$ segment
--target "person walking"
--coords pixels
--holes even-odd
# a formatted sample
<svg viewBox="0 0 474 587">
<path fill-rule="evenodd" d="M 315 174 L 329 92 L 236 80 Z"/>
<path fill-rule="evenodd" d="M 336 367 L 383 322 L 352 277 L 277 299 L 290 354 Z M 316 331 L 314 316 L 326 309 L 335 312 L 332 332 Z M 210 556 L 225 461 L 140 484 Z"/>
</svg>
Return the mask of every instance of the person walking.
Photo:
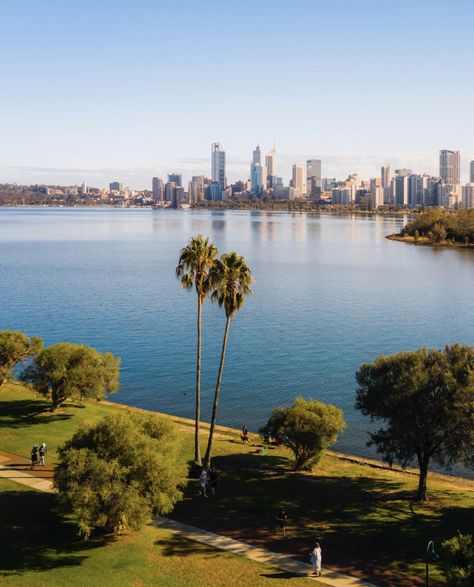
<svg viewBox="0 0 474 587">
<path fill-rule="evenodd" d="M 35 469 L 34 468 L 38 461 L 38 446 L 39 445 L 35 444 L 32 449 L 31 454 L 31 469 Z"/>
<path fill-rule="evenodd" d="M 248 428 L 247 424 L 244 424 L 242 427 L 241 439 L 243 443 L 249 442 L 247 441 L 249 440 L 248 433 Z"/>
<path fill-rule="evenodd" d="M 287 517 L 286 509 L 282 508 L 279 513 L 276 519 L 277 519 L 279 527 L 282 531 L 283 532 L 283 536 L 286 537 L 286 526 L 288 515 Z"/>
<path fill-rule="evenodd" d="M 45 466 L 45 455 L 47 451 L 46 443 L 43 442 L 39 449 L 40 464 L 44 466 Z"/>
<path fill-rule="evenodd" d="M 310 554 L 310 558 L 313 568 L 313 575 L 317 576 L 321 576 L 321 571 L 322 553 L 321 548 L 319 542 L 315 542 L 314 547 Z"/>
<path fill-rule="evenodd" d="M 200 474 L 199 480 L 200 488 L 200 492 L 203 496 L 207 498 L 207 493 L 206 489 L 207 481 L 207 472 L 205 468 L 203 468 Z"/>
<path fill-rule="evenodd" d="M 210 490 L 212 495 L 216 495 L 218 483 L 218 474 L 215 468 L 213 466 L 210 471 L 210 478 L 209 482 Z"/>
</svg>

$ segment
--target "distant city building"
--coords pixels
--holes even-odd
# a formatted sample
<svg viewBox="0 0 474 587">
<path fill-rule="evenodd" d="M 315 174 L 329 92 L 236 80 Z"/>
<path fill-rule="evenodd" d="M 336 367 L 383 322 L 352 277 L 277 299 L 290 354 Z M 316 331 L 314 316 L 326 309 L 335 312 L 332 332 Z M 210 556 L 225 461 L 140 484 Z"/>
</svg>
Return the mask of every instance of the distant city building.
<svg viewBox="0 0 474 587">
<path fill-rule="evenodd" d="M 224 188 L 226 184 L 225 161 L 225 152 L 220 144 L 221 143 L 213 143 L 211 147 L 211 174 L 213 182 L 218 182 Z"/>
<path fill-rule="evenodd" d="M 383 188 L 386 188 L 391 186 L 392 176 L 391 166 L 382 166 L 381 169 L 381 180 L 382 184 L 381 184 Z"/>
<path fill-rule="evenodd" d="M 292 176 L 291 187 L 295 189 L 297 193 L 297 197 L 301 197 L 305 194 L 304 177 L 303 165 L 299 164 L 294 164 L 292 168 Z"/>
<path fill-rule="evenodd" d="M 369 205 L 371 209 L 374 209 L 384 205 L 384 188 L 380 185 L 372 185 L 370 192 L 368 205 Z"/>
<path fill-rule="evenodd" d="M 408 198 L 409 174 L 405 174 L 397 173 L 392 182 L 393 184 L 394 204 L 399 207 L 408 207 Z M 396 170 L 399 171 L 409 171 L 407 170 Z"/>
<path fill-rule="evenodd" d="M 470 162 L 470 183 L 474 183 L 474 160 Z"/>
<path fill-rule="evenodd" d="M 205 179 L 203 175 L 199 176 L 193 176 L 191 180 L 188 185 L 188 197 L 190 203 L 194 203 L 199 202 L 204 199 L 204 191 Z"/>
<path fill-rule="evenodd" d="M 276 173 L 276 149 L 274 146 L 265 157 L 265 164 L 267 175 L 267 185 L 271 188 L 275 183 L 275 178 L 277 177 Z"/>
<path fill-rule="evenodd" d="M 414 208 L 424 206 L 426 201 L 426 195 L 428 184 L 429 176 L 425 175 L 419 175 L 413 174 L 408 177 L 408 203 L 409 207 Z"/>
<path fill-rule="evenodd" d="M 157 177 L 153 177 L 152 180 L 152 192 L 153 200 L 156 201 L 163 201 L 164 197 L 164 186 L 163 181 L 161 178 Z"/>
<path fill-rule="evenodd" d="M 321 160 L 315 159 L 311 159 L 306 161 L 306 191 L 309 197 L 314 197 L 319 198 L 322 188 L 321 165 Z"/>
<path fill-rule="evenodd" d="M 252 163 L 257 164 L 262 164 L 261 153 L 260 147 L 258 144 L 256 148 L 253 152 L 253 156 Z"/>
<path fill-rule="evenodd" d="M 215 201 L 220 201 L 224 198 L 222 196 L 223 188 L 223 187 L 220 182 L 216 181 L 212 181 L 209 187 L 210 189 L 210 200 Z"/>
<path fill-rule="evenodd" d="M 352 204 L 353 196 L 353 190 L 349 187 L 337 187 L 331 190 L 332 196 L 332 204 L 337 205 L 349 206 Z"/>
<path fill-rule="evenodd" d="M 168 174 L 168 182 L 171 183 L 175 183 L 175 185 L 181 187 L 182 185 L 182 176 L 183 175 L 174 173 L 172 174 Z"/>
<path fill-rule="evenodd" d="M 336 187 L 337 182 L 337 178 L 323 178 L 322 181 L 322 191 L 325 192 L 329 191 Z"/>
<path fill-rule="evenodd" d="M 462 193 L 462 204 L 464 208 L 474 208 L 474 182 L 471 182 L 463 186 Z M 472 166 L 473 161 L 470 165 Z"/>
<path fill-rule="evenodd" d="M 82 182 L 80 190 L 81 195 L 87 195 L 88 193 L 88 187 L 86 183 L 87 182 Z"/>
<path fill-rule="evenodd" d="M 261 162 L 261 151 L 259 146 L 257 145 L 256 149 L 253 152 L 253 156 L 250 171 L 251 190 L 258 196 L 260 196 L 265 188 L 267 179 L 267 175 L 265 166 Z"/>
<path fill-rule="evenodd" d="M 109 184 L 109 190 L 111 191 L 115 191 L 122 192 L 124 188 L 124 184 L 122 182 L 118 182 L 114 181 Z"/>
<path fill-rule="evenodd" d="M 442 150 L 440 152 L 440 169 L 439 176 L 446 184 L 455 185 L 460 184 L 460 151 Z"/>
<path fill-rule="evenodd" d="M 176 187 L 177 187 L 175 182 L 168 182 L 165 184 L 164 191 L 164 200 L 172 204 L 176 201 Z"/>
</svg>

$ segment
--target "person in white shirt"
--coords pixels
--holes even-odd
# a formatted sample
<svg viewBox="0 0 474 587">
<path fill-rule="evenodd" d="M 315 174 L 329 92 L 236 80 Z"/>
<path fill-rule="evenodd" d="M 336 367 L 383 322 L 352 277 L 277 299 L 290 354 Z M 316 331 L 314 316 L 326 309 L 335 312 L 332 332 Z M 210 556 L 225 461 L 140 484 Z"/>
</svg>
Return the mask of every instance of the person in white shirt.
<svg viewBox="0 0 474 587">
<path fill-rule="evenodd" d="M 317 542 L 315 542 L 315 546 L 311 552 L 310 555 L 311 562 L 313 566 L 313 574 L 317 576 L 321 576 L 321 563 L 322 557 L 320 544 Z"/>
</svg>

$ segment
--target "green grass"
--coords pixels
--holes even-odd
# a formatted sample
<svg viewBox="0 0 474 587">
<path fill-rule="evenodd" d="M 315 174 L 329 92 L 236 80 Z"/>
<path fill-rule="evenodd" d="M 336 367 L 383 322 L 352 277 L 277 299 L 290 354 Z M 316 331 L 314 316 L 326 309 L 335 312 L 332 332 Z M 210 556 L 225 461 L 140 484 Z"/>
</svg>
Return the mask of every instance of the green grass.
<svg viewBox="0 0 474 587">
<path fill-rule="evenodd" d="M 291 472 L 290 454 L 283 448 L 268 447 L 264 456 L 255 453 L 256 446 L 242 446 L 237 431 L 221 430 L 216 442 L 214 463 L 220 472 L 219 496 L 205 500 L 197 494 L 197 480 L 190 480 L 183 501 L 178 504 L 173 515 L 176 519 L 251 542 L 278 551 L 290 553 L 306 561 L 310 544 L 317 538 L 323 543 L 324 562 L 350 574 L 362 571 L 377 584 L 401 587 L 421 584 L 424 570 L 423 556 L 428 540 L 435 540 L 436 545 L 459 530 L 469 533 L 474 526 L 474 482 L 431 475 L 429 481 L 429 502 L 420 504 L 410 501 L 418 482 L 415 475 L 347 461 L 329 452 L 311 475 Z M 54 456 L 54 449 L 71 436 L 82 423 L 91 422 L 121 407 L 92 403 L 83 407 L 67 406 L 57 415 L 43 411 L 47 405 L 21 386 L 13 385 L 0 392 L 0 448 L 19 454 L 28 455 L 32 442 L 48 442 L 50 462 Z M 274 532 L 276 514 L 283 504 L 287 509 L 289 517 L 289 538 L 285 540 Z M 183 454 L 189 459 L 192 454 L 193 430 L 188 421 L 174 418 L 183 432 Z M 440 572 L 434 565 L 431 576 L 442 583 Z M 96 551 L 106 554 L 109 545 Z"/>
</svg>

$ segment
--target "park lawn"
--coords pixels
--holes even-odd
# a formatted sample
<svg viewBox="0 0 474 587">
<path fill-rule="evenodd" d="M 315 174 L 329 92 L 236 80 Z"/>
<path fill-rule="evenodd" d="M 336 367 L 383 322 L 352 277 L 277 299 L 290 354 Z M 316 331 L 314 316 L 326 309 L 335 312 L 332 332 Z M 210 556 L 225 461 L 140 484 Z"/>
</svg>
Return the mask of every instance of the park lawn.
<svg viewBox="0 0 474 587">
<path fill-rule="evenodd" d="M 172 517 L 214 531 L 278 551 L 289 553 L 307 561 L 309 547 L 316 538 L 322 542 L 324 562 L 344 572 L 372 579 L 376 584 L 399 587 L 421 585 L 424 571 L 423 556 L 428 540 L 434 540 L 438 548 L 442 540 L 455 534 L 457 530 L 471 533 L 474 526 L 474 481 L 430 475 L 428 489 L 430 499 L 425 505 L 410 501 L 418 481 L 412 473 L 352 461 L 328 452 L 312 474 L 291 471 L 291 454 L 284 448 L 266 447 L 264 455 L 256 454 L 258 442 L 256 438 L 253 446 L 242 445 L 237 431 L 221 429 L 215 443 L 214 463 L 220 473 L 219 496 L 206 500 L 197 494 L 197 480 L 190 479 L 185 491 L 185 497 L 176 507 Z M 14 383 L 0 392 L 0 448 L 18 454 L 28 455 L 33 442 L 47 442 L 50 449 L 49 458 L 54 457 L 54 449 L 72 435 L 81 424 L 94 421 L 104 415 L 125 408 L 112 404 L 88 403 L 83 407 L 67 405 L 56 415 L 44 411 L 49 406 L 23 386 Z M 193 428 L 189 421 L 168 416 L 174 420 L 183 432 L 183 454 L 188 460 L 192 457 Z M 287 508 L 289 517 L 289 537 L 285 540 L 274 532 L 276 514 L 283 505 Z M 432 577 L 443 583 L 439 570 L 433 565 Z"/>
<path fill-rule="evenodd" d="M 28 587 L 83 586 L 139 586 L 194 587 L 254 585 L 258 587 L 268 587 L 274 584 L 274 577 L 287 577 L 293 587 L 302 587 L 307 584 L 307 579 L 288 576 L 276 569 L 183 538 L 169 531 L 149 525 L 138 532 L 133 532 L 110 541 L 94 539 L 86 542 L 77 538 L 73 527 L 53 512 L 54 496 L 34 491 L 8 480 L 0 479 L 0 518 L 2 522 L 0 534 L 0 585 Z M 317 586 L 324 587 L 319 581 Z"/>
</svg>

